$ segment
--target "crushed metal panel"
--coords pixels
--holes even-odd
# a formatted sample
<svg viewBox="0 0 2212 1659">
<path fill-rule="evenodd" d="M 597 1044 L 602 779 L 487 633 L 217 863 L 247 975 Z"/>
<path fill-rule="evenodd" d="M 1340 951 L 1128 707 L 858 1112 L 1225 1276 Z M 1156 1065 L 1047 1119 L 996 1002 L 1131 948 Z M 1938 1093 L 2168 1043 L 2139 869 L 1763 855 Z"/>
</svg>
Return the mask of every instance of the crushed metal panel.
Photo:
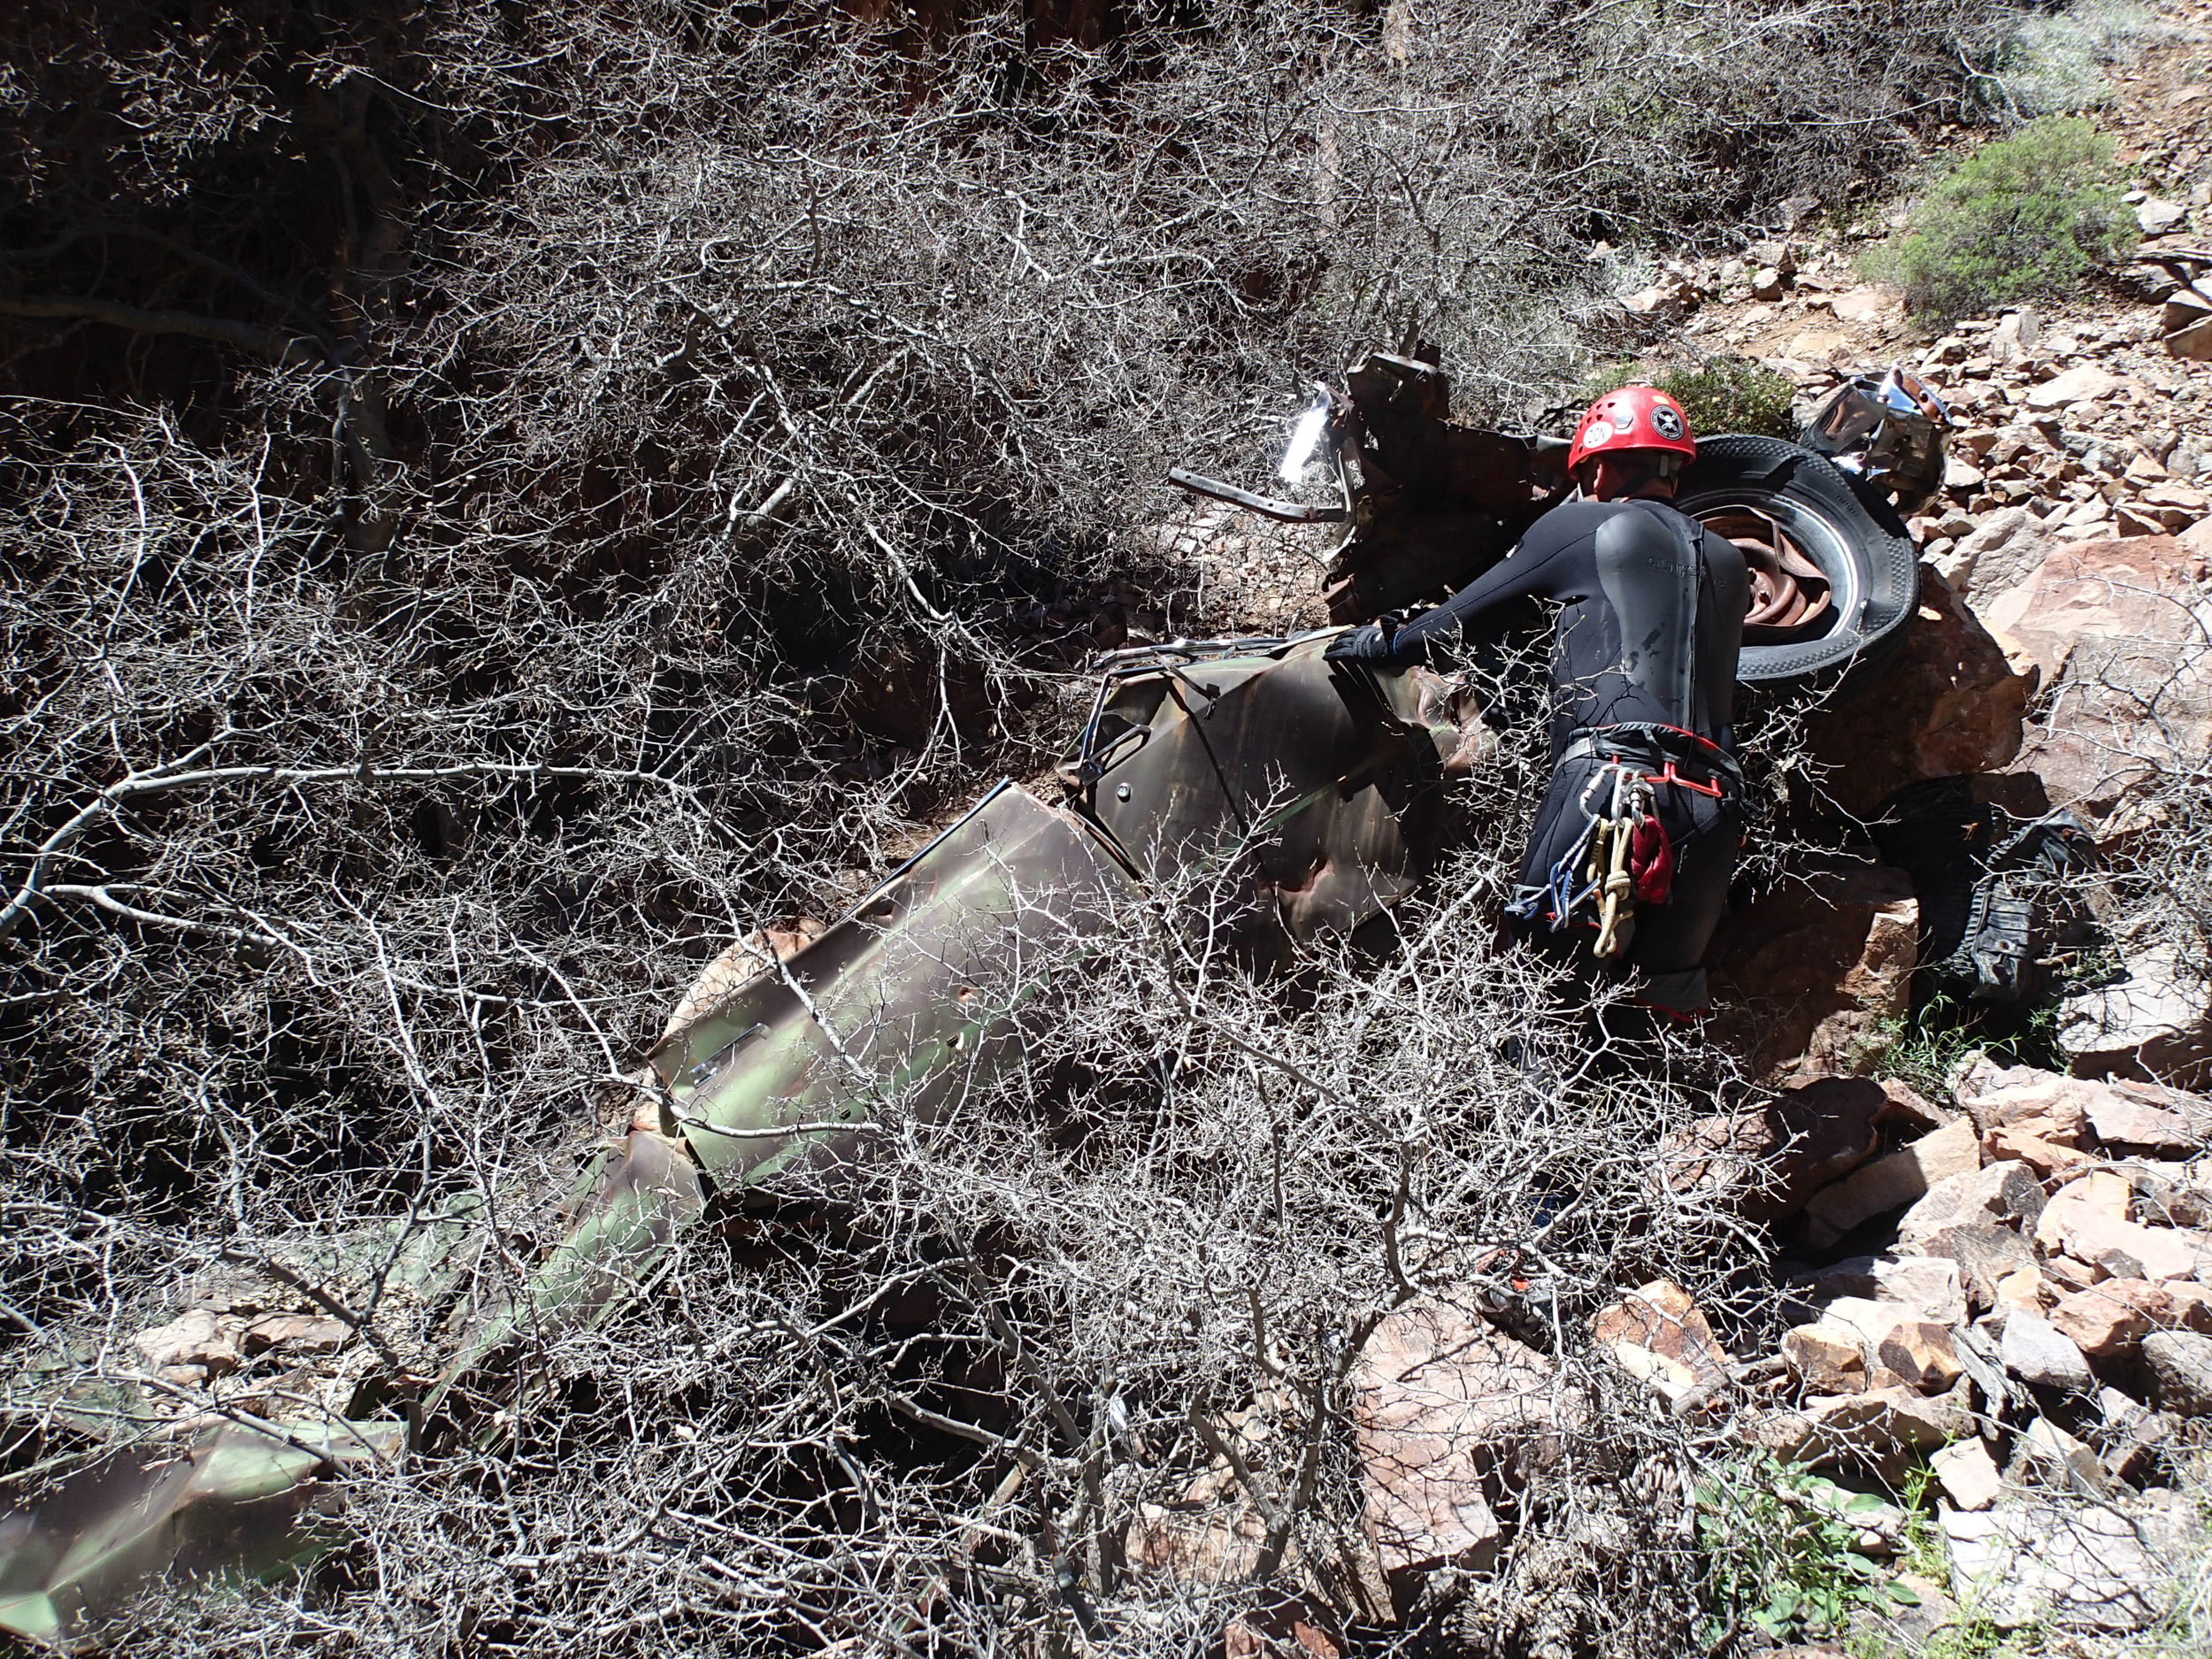
<svg viewBox="0 0 2212 1659">
<path fill-rule="evenodd" d="M 395 1457 L 403 1443 L 404 1426 L 390 1422 L 289 1429 L 283 1440 L 236 1425 L 225 1425 L 190 1446 L 148 1443 L 120 1450 L 58 1483 L 43 1501 L 0 1518 L 0 1629 L 38 1640 L 58 1643 L 143 1591 L 153 1578 L 221 1571 L 264 1576 L 319 1552 L 328 1541 L 311 1514 L 324 1473 Z"/>
<path fill-rule="evenodd" d="M 655 1050 L 649 1061 L 672 1099 L 674 1125 L 714 1182 L 743 1185 L 768 1179 L 802 1157 L 843 1159 L 859 1151 L 866 1123 L 884 1106 L 930 1118 L 957 1099 L 966 1080 L 995 1069 L 1011 1032 L 1002 1010 L 985 1007 L 975 987 L 1002 982 L 1025 949 L 1094 931 L 1112 902 L 1136 893 L 1135 885 L 1087 826 L 1010 785 L 1003 785 L 832 929 Z"/>
<path fill-rule="evenodd" d="M 1420 681 L 1324 660 L 1325 640 L 1294 642 L 1279 651 L 1175 664 L 1128 675 L 1101 706 L 1090 809 L 1140 870 L 1164 874 L 1212 864 L 1227 873 L 1240 848 L 1251 873 L 1233 876 L 1227 933 L 1256 968 L 1281 968 L 1298 945 L 1325 933 L 1347 933 L 1401 900 L 1428 869 L 1442 831 L 1440 736 L 1425 722 Z"/>
</svg>

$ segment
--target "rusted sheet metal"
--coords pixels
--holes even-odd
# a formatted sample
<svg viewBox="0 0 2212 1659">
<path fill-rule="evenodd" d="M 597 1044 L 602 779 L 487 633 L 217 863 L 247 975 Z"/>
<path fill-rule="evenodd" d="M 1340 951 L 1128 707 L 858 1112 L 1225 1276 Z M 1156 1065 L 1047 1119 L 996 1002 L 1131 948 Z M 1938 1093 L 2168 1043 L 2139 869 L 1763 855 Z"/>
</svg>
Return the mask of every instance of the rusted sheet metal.
<svg viewBox="0 0 2212 1659">
<path fill-rule="evenodd" d="M 871 1125 L 886 1113 L 933 1117 L 958 1101 L 965 1082 L 1001 1064 L 1011 1028 L 1002 996 L 1023 951 L 1094 929 L 1103 908 L 1135 891 L 1133 880 L 1079 817 L 1004 784 L 827 932 L 653 1051 L 649 1062 L 668 1093 L 668 1125 L 718 1186 L 766 1180 L 803 1156 L 837 1160 L 859 1152 Z"/>
<path fill-rule="evenodd" d="M 189 1447 L 159 1442 L 134 1446 L 61 1481 L 37 1503 L 0 1518 L 0 1631 L 55 1643 L 142 1593 L 155 1578 L 221 1571 L 262 1576 L 311 1556 L 327 1545 L 327 1530 L 316 1525 L 319 1505 L 336 1471 L 396 1457 L 404 1435 L 401 1425 L 385 1423 L 287 1430 L 281 1438 L 236 1424 L 224 1425 Z"/>
<path fill-rule="evenodd" d="M 1070 765 L 1093 815 L 1138 869 L 1149 876 L 1219 868 L 1229 881 L 1228 902 L 1208 919 L 1253 967 L 1267 972 L 1285 966 L 1295 947 L 1325 932 L 1348 933 L 1402 899 L 1430 865 L 1440 831 L 1442 759 L 1458 744 L 1458 730 L 1432 731 L 1416 677 L 1324 661 L 1325 635 L 1256 652 L 1140 667 L 1115 677 Z"/>
</svg>

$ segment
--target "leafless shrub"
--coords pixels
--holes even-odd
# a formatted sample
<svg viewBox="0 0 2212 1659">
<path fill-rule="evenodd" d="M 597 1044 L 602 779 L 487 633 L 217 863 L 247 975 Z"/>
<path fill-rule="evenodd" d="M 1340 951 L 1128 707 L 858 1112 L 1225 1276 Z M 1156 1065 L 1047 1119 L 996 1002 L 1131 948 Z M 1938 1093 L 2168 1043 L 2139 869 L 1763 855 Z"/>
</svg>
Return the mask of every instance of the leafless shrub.
<svg viewBox="0 0 2212 1659">
<path fill-rule="evenodd" d="M 381 1413 L 406 1396 L 560 1231 L 557 1206 L 667 1006 L 726 940 L 795 910 L 826 915 L 993 770 L 1032 771 L 1059 733 L 1084 654 L 1135 632 L 1244 623 L 1175 551 L 1132 554 L 1171 459 L 1234 472 L 1270 447 L 1308 380 L 1416 326 L 1455 365 L 1468 412 L 1507 416 L 1565 384 L 1592 238 L 1684 236 L 1799 190 L 1834 193 L 1954 96 L 1952 44 L 1985 27 L 1982 7 L 1758 4 L 1707 8 L 1656 32 L 1636 7 L 1132 12 L 1108 41 L 1004 9 L 868 20 L 644 1 L 586 7 L 227 8 L 195 36 L 142 6 L 19 8 L 0 59 L 4 215 L 5 842 L 4 1302 L 25 1357 L 4 1399 L 13 1471 L 198 1411 Z M 580 1652 L 870 1640 L 998 1651 L 1098 1618 L 1123 1645 L 1187 1651 L 1246 1591 L 1139 1581 L 1112 1560 L 1133 1507 L 1212 1466 L 1197 1424 L 1257 1411 L 1279 1561 L 1320 1558 L 1356 1515 L 1341 1378 L 1361 1324 L 1409 1290 L 1500 1278 L 1478 1245 L 1538 1252 L 1525 1329 L 1573 1359 L 1579 1320 L 1624 1276 L 1667 1269 L 1724 1302 L 1711 1217 L 1645 1192 L 1634 1151 L 1692 1106 L 1687 1087 L 1592 1067 L 1532 964 L 1490 938 L 1494 856 L 1449 871 L 1402 957 L 1318 956 L 1290 1000 L 1201 960 L 1154 914 L 1067 977 L 1069 1017 L 952 1126 L 917 1125 L 810 1224 L 701 1233 L 615 1323 L 527 1353 L 519 1395 L 463 1402 L 435 1456 L 355 1483 L 347 1553 L 303 1586 L 147 1609 L 173 1646 L 252 1650 L 310 1633 L 374 1652 L 454 1645 Z M 330 1373 L 158 1379 L 130 1340 L 189 1292 L 239 1279 L 293 1306 L 337 1302 L 362 1333 Z M 1509 810 L 1475 843 L 1511 847 L 1525 770 L 1478 781 Z"/>
</svg>

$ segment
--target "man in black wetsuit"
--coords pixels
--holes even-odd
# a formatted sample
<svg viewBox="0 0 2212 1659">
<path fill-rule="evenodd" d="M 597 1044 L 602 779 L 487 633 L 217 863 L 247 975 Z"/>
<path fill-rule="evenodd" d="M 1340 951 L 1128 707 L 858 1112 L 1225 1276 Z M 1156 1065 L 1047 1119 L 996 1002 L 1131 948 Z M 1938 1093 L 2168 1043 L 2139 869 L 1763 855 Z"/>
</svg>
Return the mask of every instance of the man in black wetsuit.
<svg viewBox="0 0 2212 1659">
<path fill-rule="evenodd" d="M 1628 387 L 1596 401 L 1579 421 L 1568 461 L 1583 495 L 1543 516 L 1506 558 L 1445 603 L 1400 626 L 1386 621 L 1350 630 L 1330 646 L 1329 657 L 1397 667 L 1425 660 L 1439 647 L 1487 644 L 1532 617 L 1532 600 L 1557 603 L 1550 670 L 1551 780 L 1535 822 L 1509 915 L 1552 945 L 1585 938 L 1600 961 L 1624 961 L 1639 973 L 1638 1000 L 1679 1018 L 1696 1016 L 1708 1003 L 1702 956 L 1722 913 L 1742 833 L 1741 785 L 1730 721 L 1748 580 L 1740 550 L 1669 506 L 1680 467 L 1696 450 L 1680 405 L 1651 387 Z"/>
</svg>

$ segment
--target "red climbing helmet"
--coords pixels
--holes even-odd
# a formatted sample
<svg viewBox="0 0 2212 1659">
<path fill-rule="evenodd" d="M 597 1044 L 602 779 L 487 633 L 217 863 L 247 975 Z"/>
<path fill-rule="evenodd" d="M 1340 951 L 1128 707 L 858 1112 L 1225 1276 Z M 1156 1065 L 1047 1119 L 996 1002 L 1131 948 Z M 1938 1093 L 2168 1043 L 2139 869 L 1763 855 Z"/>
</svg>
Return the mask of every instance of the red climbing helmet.
<svg viewBox="0 0 2212 1659">
<path fill-rule="evenodd" d="M 1586 460 L 1605 454 L 1630 450 L 1659 451 L 1678 457 L 1683 463 L 1695 458 L 1697 446 L 1684 410 L 1673 397 L 1652 386 L 1631 385 L 1602 396 L 1586 411 L 1578 424 L 1568 459 L 1568 471 L 1574 473 Z"/>
</svg>

